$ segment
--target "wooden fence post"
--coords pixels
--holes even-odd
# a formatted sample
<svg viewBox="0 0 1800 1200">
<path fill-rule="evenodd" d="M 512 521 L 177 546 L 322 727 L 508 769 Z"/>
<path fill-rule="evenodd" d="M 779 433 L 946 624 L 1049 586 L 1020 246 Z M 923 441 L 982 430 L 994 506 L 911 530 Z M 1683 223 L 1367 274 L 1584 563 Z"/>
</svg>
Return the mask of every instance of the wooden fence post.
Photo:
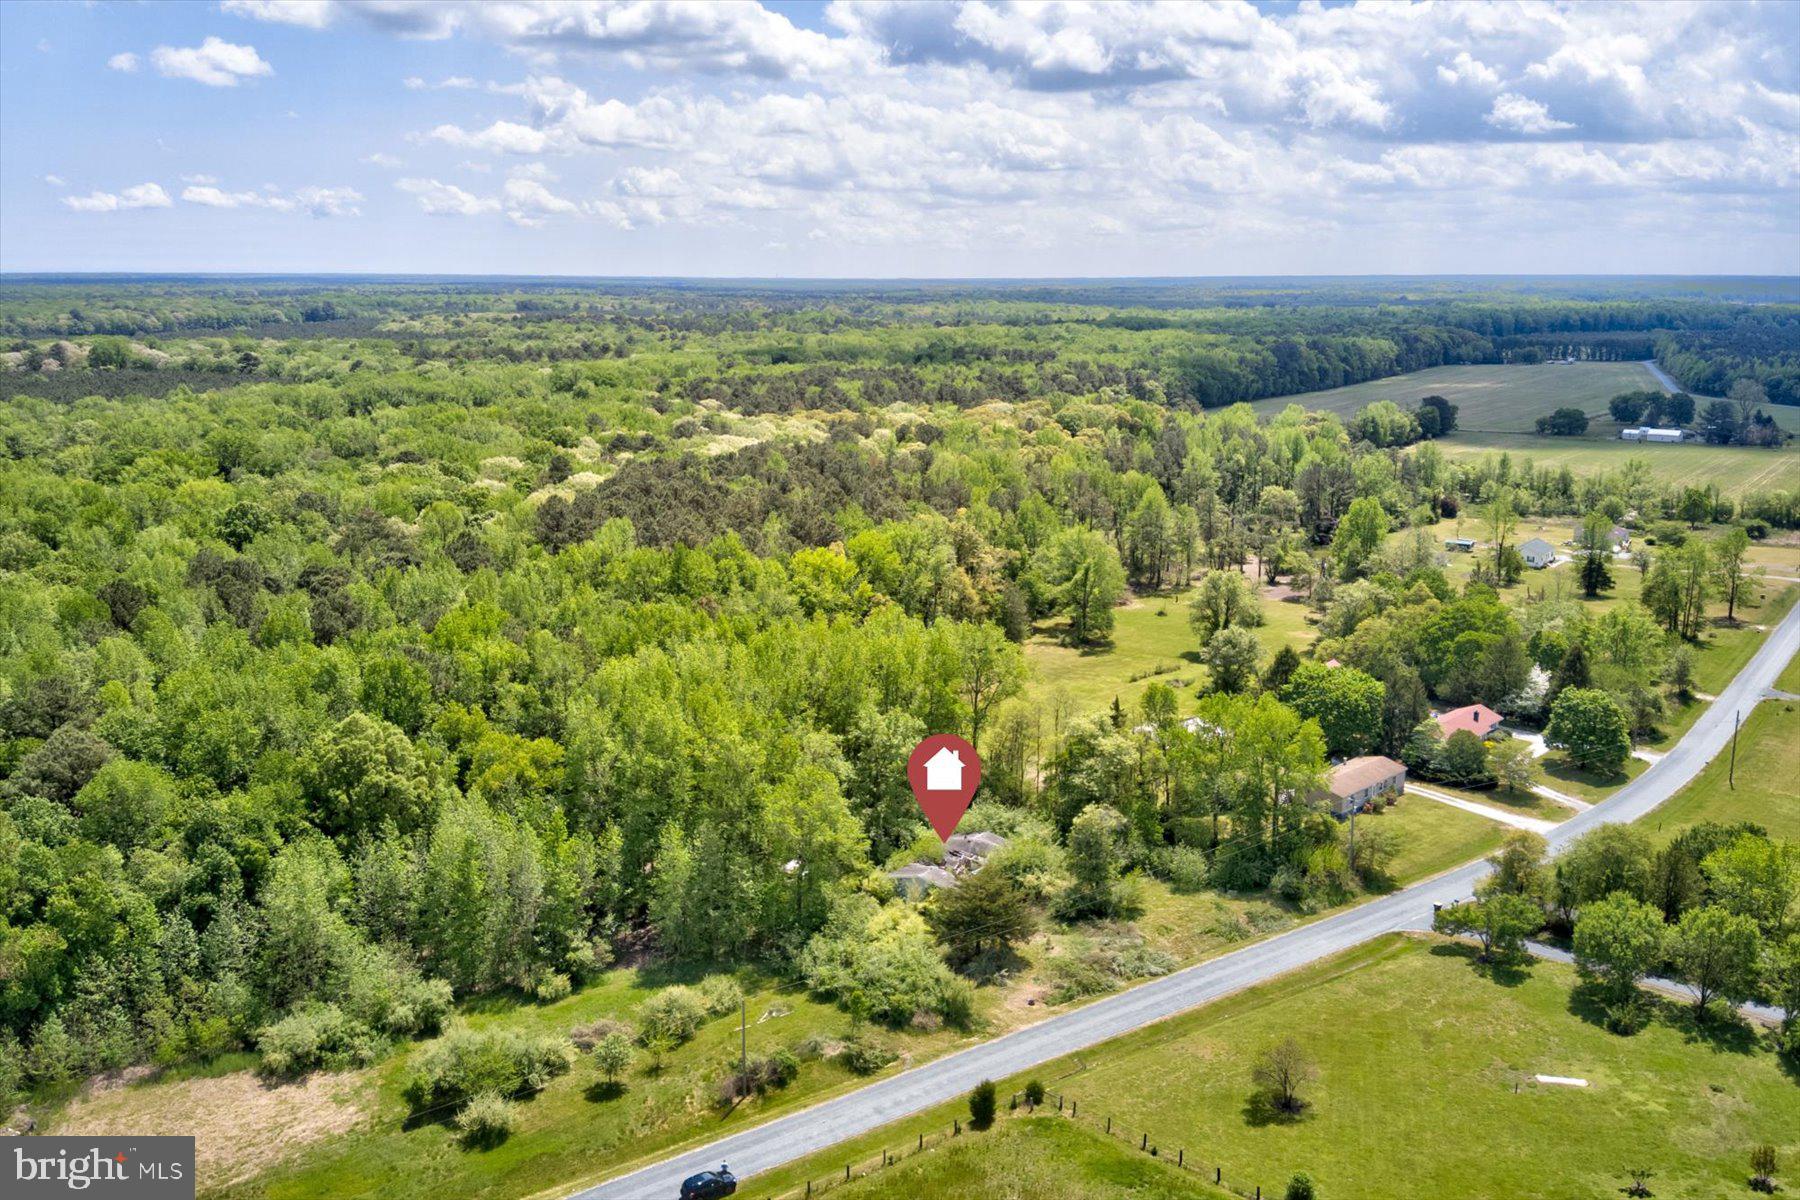
<svg viewBox="0 0 1800 1200">
<path fill-rule="evenodd" d="M 1215 1172 L 1215 1184 L 1222 1184 L 1222 1166 L 1220 1167 L 1216 1167 Z"/>
<path fill-rule="evenodd" d="M 918 1139 L 917 1150 L 922 1152 L 923 1146 L 923 1134 L 919 1133 Z"/>
<path fill-rule="evenodd" d="M 846 1163 L 845 1174 L 845 1181 L 848 1182 L 851 1177 L 851 1165 Z"/>
<path fill-rule="evenodd" d="M 1148 1150 L 1147 1139 L 1147 1132 L 1142 1135 L 1140 1146 L 1140 1150 Z"/>
<path fill-rule="evenodd" d="M 1178 1166 L 1184 1166 L 1184 1160 L 1185 1154 L 1184 1149 L 1178 1149 Z"/>
<path fill-rule="evenodd" d="M 1106 1131 L 1110 1136 L 1112 1123 L 1110 1116 L 1106 1120 Z"/>
<path fill-rule="evenodd" d="M 959 1118 L 953 1118 L 953 1136 L 960 1136 L 960 1122 Z"/>
<path fill-rule="evenodd" d="M 1070 1114 L 1072 1118 L 1076 1115 L 1078 1108 L 1078 1101 L 1072 1100 L 1070 1104 Z"/>
</svg>

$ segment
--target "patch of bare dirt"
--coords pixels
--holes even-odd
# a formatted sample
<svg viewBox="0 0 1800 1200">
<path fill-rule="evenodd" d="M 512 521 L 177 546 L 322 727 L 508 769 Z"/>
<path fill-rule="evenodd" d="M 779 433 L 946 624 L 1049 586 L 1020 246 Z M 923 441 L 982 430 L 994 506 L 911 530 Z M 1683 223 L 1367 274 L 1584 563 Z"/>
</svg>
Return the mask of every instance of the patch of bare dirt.
<svg viewBox="0 0 1800 1200">
<path fill-rule="evenodd" d="M 272 1160 L 287 1157 L 313 1142 L 348 1131 L 366 1117 L 371 1101 L 368 1071 L 341 1073 L 318 1072 L 299 1082 L 270 1085 L 250 1072 L 133 1087 L 117 1085 L 85 1095 L 71 1103 L 52 1125 L 55 1134 L 192 1136 L 196 1139 L 197 1177 L 203 1191 L 244 1180 L 266 1169 Z"/>
</svg>

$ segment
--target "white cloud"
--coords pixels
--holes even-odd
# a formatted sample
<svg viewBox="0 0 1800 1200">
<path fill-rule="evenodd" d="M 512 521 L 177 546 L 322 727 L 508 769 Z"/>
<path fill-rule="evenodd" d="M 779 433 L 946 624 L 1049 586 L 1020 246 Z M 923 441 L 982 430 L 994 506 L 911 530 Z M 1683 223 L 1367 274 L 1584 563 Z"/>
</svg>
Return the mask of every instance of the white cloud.
<svg viewBox="0 0 1800 1200">
<path fill-rule="evenodd" d="M 63 204 L 72 210 L 86 212 L 107 212 L 131 209 L 170 207 L 173 201 L 158 183 L 147 182 L 122 189 L 118 194 L 96 190 L 85 196 L 63 197 Z"/>
<path fill-rule="evenodd" d="M 474 216 L 499 211 L 499 200 L 475 196 L 459 187 L 433 179 L 405 178 L 395 183 L 398 189 L 415 197 L 424 212 L 434 215 Z"/>
<path fill-rule="evenodd" d="M 1436 70 L 1437 79 L 1448 84 L 1471 84 L 1486 87 L 1496 86 L 1500 81 L 1499 74 L 1490 67 L 1473 57 L 1466 50 L 1458 52 L 1449 64 L 1440 64 Z"/>
<path fill-rule="evenodd" d="M 470 90 L 480 87 L 478 80 L 465 76 L 448 76 L 434 83 L 417 76 L 409 76 L 403 80 L 403 85 L 410 90 Z"/>
<path fill-rule="evenodd" d="M 107 61 L 107 67 L 111 70 L 128 73 L 137 72 L 139 65 L 139 60 L 137 54 L 130 52 L 121 52 L 111 56 Z"/>
<path fill-rule="evenodd" d="M 184 183 L 202 185 L 216 184 L 219 180 L 215 176 L 203 173 L 183 174 L 181 178 Z"/>
<path fill-rule="evenodd" d="M 159 46 L 151 52 L 151 62 L 162 75 L 172 78 L 184 78 L 210 86 L 221 87 L 235 86 L 244 79 L 273 74 L 273 68 L 260 57 L 254 47 L 226 42 L 219 38 L 208 36 L 199 47 L 180 48 Z"/>
<path fill-rule="evenodd" d="M 66 181 L 58 175 L 52 173 L 42 176 L 43 183 L 53 187 L 62 187 L 66 186 Z"/>
<path fill-rule="evenodd" d="M 332 0 L 222 0 L 220 7 L 223 12 L 259 20 L 321 30 L 330 24 L 333 14 Z"/>
<path fill-rule="evenodd" d="M 377 151 L 364 156 L 360 161 L 366 164 L 389 169 L 395 169 L 405 166 L 404 161 L 394 155 Z"/>
<path fill-rule="evenodd" d="M 1547 105 L 1516 93 L 1509 92 L 1498 95 L 1484 120 L 1496 128 L 1524 135 L 1538 135 L 1558 132 L 1575 128 L 1572 123 L 1555 119 L 1550 114 Z"/>
<path fill-rule="evenodd" d="M 549 146 L 550 140 L 547 134 L 528 125 L 500 120 L 481 130 L 466 131 L 454 125 L 441 125 L 431 131 L 430 137 L 454 146 L 479 149 L 494 152 L 526 155 L 543 153 Z"/>
<path fill-rule="evenodd" d="M 226 209 L 258 208 L 287 213 L 298 212 L 318 217 L 360 216 L 359 202 L 364 198 L 352 188 L 308 186 L 286 192 L 267 184 L 262 191 L 226 191 L 216 186 L 205 184 L 185 188 L 181 194 L 182 201 L 208 207 Z"/>
</svg>

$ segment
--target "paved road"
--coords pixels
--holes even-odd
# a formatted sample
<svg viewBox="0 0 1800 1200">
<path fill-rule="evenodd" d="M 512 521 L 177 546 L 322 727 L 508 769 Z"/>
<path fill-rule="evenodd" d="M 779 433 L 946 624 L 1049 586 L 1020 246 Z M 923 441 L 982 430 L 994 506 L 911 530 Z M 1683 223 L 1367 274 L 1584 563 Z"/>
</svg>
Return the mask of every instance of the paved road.
<svg viewBox="0 0 1800 1200">
<path fill-rule="evenodd" d="M 983 1079 L 999 1079 L 1128 1032 L 1294 970 L 1391 931 L 1429 928 L 1433 905 L 1465 899 L 1488 867 L 1478 861 L 1348 910 L 796 1112 L 734 1134 L 579 1193 L 570 1200 L 675 1200 L 683 1177 L 728 1161 L 740 1179 L 784 1164 L 962 1095 Z M 1747 715 L 1800 647 L 1800 605 L 1769 635 L 1757 654 L 1669 753 L 1608 799 L 1556 826 L 1547 836 L 1553 854 L 1596 825 L 1637 820 L 1674 794 L 1731 741 L 1735 713 Z"/>
</svg>

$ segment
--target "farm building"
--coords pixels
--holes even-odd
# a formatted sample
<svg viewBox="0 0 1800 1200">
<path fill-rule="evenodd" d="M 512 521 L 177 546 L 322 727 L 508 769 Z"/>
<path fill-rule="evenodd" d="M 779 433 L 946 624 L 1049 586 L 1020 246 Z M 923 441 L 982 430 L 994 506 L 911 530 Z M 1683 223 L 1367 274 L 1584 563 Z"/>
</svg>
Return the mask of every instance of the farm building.
<svg viewBox="0 0 1800 1200">
<path fill-rule="evenodd" d="M 1620 433 L 1621 440 L 1657 443 L 1677 443 L 1689 440 L 1694 436 L 1688 431 L 1676 428 L 1668 428 L 1641 426 L 1622 429 Z"/>
<path fill-rule="evenodd" d="M 1497 730 L 1502 721 L 1501 715 L 1489 707 L 1478 703 L 1451 710 L 1441 714 L 1434 713 L 1433 718 L 1445 738 L 1459 731 L 1466 730 L 1485 740 Z"/>
<path fill-rule="evenodd" d="M 1450 551 L 1467 552 L 1473 552 L 1477 546 L 1477 540 L 1472 538 L 1457 537 L 1445 539 L 1445 549 Z"/>
<path fill-rule="evenodd" d="M 1333 814 L 1341 817 L 1362 809 L 1379 796 L 1386 794 L 1399 794 L 1405 787 L 1406 768 L 1400 763 L 1384 756 L 1361 756 L 1347 761 L 1333 768 L 1329 776 L 1326 789 L 1318 795 L 1329 803 Z"/>
<path fill-rule="evenodd" d="M 1555 548 L 1547 541 L 1541 538 L 1533 538 L 1518 546 L 1519 553 L 1527 566 L 1538 569 L 1549 567 L 1556 561 Z"/>
</svg>

